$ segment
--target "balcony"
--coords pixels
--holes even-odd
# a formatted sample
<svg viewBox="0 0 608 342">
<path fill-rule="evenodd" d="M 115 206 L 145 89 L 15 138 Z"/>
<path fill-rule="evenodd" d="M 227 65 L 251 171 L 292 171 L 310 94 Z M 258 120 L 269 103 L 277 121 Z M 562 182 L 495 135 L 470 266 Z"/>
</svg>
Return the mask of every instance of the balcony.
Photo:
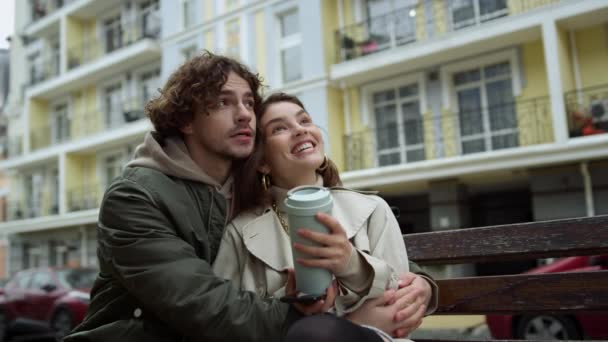
<svg viewBox="0 0 608 342">
<path fill-rule="evenodd" d="M 51 215 L 55 215 L 59 213 L 58 194 L 42 193 L 39 199 L 29 198 L 30 199 L 9 201 L 7 205 L 7 221 L 12 221 L 28 219 Z"/>
<path fill-rule="evenodd" d="M 473 108 L 453 113 L 446 113 L 440 117 L 408 117 L 392 122 L 386 122 L 383 127 L 370 129 L 345 136 L 346 156 L 346 169 L 349 171 L 416 162 L 426 160 L 515 148 L 551 142 L 553 138 L 551 123 L 550 102 L 548 97 L 542 97 L 527 100 L 508 102 L 484 108 Z"/>
<path fill-rule="evenodd" d="M 126 22 L 117 21 L 115 24 L 105 27 L 100 38 L 85 39 L 68 47 L 68 70 L 71 70 L 91 62 L 147 38 L 157 40 L 160 35 L 160 19 L 158 13 L 147 13 L 144 15 L 140 15 L 134 20 Z"/>
<path fill-rule="evenodd" d="M 74 141 L 83 138 L 89 137 L 98 133 L 106 131 L 115 130 L 126 125 L 140 120 L 145 118 L 144 107 L 144 101 L 137 97 L 137 98 L 114 101 L 112 108 L 85 109 L 79 109 L 71 120 L 63 120 L 52 125 L 48 124 L 35 127 L 30 129 L 30 134 L 31 150 L 36 150 L 70 141 Z"/>
<path fill-rule="evenodd" d="M 23 140 L 21 136 L 12 136 L 3 138 L 2 145 L 2 149 L 1 153 L 3 159 L 15 157 L 22 154 L 23 150 Z"/>
<path fill-rule="evenodd" d="M 497 19 L 526 12 L 535 8 L 555 3 L 561 0 L 521 0 L 509 2 L 505 0 L 492 0 L 488 1 L 476 0 L 462 1 L 435 2 L 431 8 L 420 5 L 404 7 L 387 14 L 370 18 L 353 25 L 342 28 L 336 32 L 337 46 L 339 47 L 338 58 L 338 63 L 347 61 L 417 42 L 425 41 L 457 33 L 457 31 L 467 28 L 480 26 Z"/>
<path fill-rule="evenodd" d="M 67 200 L 68 212 L 80 211 L 99 208 L 101 200 L 101 196 L 103 193 L 99 184 L 92 183 L 90 184 L 86 184 L 82 186 L 72 188 L 67 191 Z"/>
<path fill-rule="evenodd" d="M 53 51 L 48 55 L 41 59 L 37 60 L 30 64 L 29 87 L 45 81 L 54 77 L 58 76 L 60 71 L 60 56 L 58 51 Z"/>
<path fill-rule="evenodd" d="M 569 113 L 569 130 L 571 138 L 608 133 L 608 84 L 595 86 L 571 91 L 566 93 L 564 97 L 567 112 Z"/>
</svg>

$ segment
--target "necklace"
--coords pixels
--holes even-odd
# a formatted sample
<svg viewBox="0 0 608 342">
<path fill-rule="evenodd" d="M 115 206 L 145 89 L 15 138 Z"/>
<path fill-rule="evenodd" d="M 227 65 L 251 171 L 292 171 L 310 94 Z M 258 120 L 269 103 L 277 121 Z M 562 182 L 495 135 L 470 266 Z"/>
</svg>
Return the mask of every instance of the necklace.
<svg viewBox="0 0 608 342">
<path fill-rule="evenodd" d="M 272 204 L 272 208 L 274 212 L 275 212 L 284 231 L 288 234 L 289 234 L 289 230 L 288 225 L 285 221 L 282 214 L 279 211 L 277 207 L 276 202 L 273 201 Z"/>
</svg>

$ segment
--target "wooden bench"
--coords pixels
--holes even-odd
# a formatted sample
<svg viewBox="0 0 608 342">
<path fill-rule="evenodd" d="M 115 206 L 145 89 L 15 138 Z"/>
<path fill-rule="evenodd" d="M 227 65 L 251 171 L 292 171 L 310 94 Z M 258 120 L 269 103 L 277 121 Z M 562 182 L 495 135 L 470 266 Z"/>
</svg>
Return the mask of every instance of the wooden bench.
<svg viewBox="0 0 608 342">
<path fill-rule="evenodd" d="M 435 265 L 488 262 L 573 256 L 608 254 L 608 215 L 593 217 L 454 230 L 405 235 L 404 239 L 408 250 L 409 257 L 420 265 Z M 450 314 L 469 315 L 504 314 L 517 315 L 536 313 L 568 314 L 578 311 L 608 311 L 608 270 L 568 273 L 527 274 L 462 278 L 438 280 L 440 290 L 438 314 L 443 315 Z"/>
</svg>

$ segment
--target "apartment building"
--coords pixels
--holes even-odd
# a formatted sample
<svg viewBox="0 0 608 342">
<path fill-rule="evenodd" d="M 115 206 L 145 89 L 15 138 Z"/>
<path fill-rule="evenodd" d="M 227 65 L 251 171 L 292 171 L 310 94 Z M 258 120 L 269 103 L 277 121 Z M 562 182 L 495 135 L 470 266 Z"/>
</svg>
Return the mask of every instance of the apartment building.
<svg viewBox="0 0 608 342">
<path fill-rule="evenodd" d="M 608 214 L 608 191 L 605 175 L 608 171 L 608 77 L 608 3 L 604 1 L 513 0 L 411 1 L 340 1 L 344 12 L 335 38 L 339 53 L 330 70 L 329 81 L 340 86 L 343 96 L 343 137 L 343 150 L 337 152 L 346 171 L 343 175 L 344 183 L 354 188 L 378 189 L 389 202 L 400 209 L 400 223 L 404 233 Z M 507 272 L 493 264 L 451 269 L 457 274 Z M 531 267 L 528 262 L 510 269 L 515 272 Z"/>
<path fill-rule="evenodd" d="M 33 0 L 15 2 L 15 32 L 11 41 L 11 77 L 7 113 L 8 117 L 7 158 L 1 164 L 9 179 L 10 188 L 7 207 L 7 220 L 0 225 L 0 230 L 8 236 L 9 259 L 8 267 L 11 272 L 24 268 L 46 265 L 90 265 L 95 263 L 97 209 L 105 187 L 117 175 L 150 126 L 143 114 L 143 104 L 159 86 L 161 61 L 160 38 L 161 31 L 158 1 Z"/>
<path fill-rule="evenodd" d="M 298 95 L 326 135 L 329 156 L 340 166 L 345 186 L 376 190 L 400 211 L 399 219 L 404 233 L 604 214 L 608 213 L 608 189 L 604 174 L 608 169 L 608 79 L 608 2 L 601 0 L 196 0 L 127 1 L 121 0 L 26 1 L 17 5 L 17 30 L 11 52 L 12 70 L 20 70 L 20 79 L 12 79 L 8 125 L 10 158 L 0 163 L 10 178 L 9 220 L 0 224 L 0 230 L 10 235 L 11 270 L 42 264 L 91 264 L 95 262 L 95 221 L 101 193 L 120 169 L 150 125 L 142 116 L 142 104 L 179 64 L 204 49 L 241 59 L 264 78 L 267 93 L 279 90 Z M 446 275 L 495 272 L 495 267 L 469 266 L 450 269 Z"/>
</svg>

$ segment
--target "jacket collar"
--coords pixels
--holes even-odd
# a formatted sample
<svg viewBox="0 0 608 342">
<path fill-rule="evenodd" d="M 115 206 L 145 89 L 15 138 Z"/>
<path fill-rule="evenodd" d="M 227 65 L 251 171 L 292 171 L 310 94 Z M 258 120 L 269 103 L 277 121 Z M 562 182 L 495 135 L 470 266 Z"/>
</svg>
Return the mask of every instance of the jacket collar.
<svg viewBox="0 0 608 342">
<path fill-rule="evenodd" d="M 288 235 L 283 229 L 274 211 L 268 207 L 243 226 L 243 238 L 245 246 L 250 253 L 277 271 L 283 271 L 294 266 L 291 252 L 291 242 Z M 365 196 L 351 190 L 337 189 L 332 189 L 333 203 L 332 215 L 340 222 L 350 240 L 362 229 L 365 228 L 367 221 L 379 203 L 370 196 Z"/>
</svg>

